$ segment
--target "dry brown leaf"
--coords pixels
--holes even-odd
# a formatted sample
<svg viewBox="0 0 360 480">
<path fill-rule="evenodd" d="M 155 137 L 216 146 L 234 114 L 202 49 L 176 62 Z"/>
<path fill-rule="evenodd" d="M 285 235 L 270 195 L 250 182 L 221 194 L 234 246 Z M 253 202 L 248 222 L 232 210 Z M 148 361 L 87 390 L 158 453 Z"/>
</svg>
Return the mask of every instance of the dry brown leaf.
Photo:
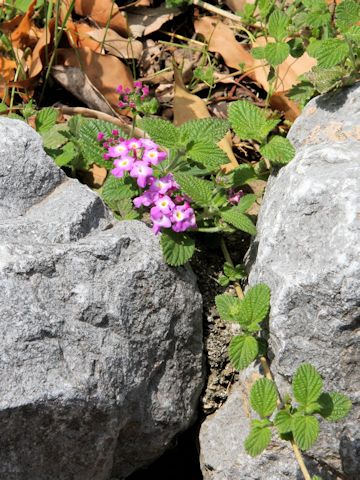
<svg viewBox="0 0 360 480">
<path fill-rule="evenodd" d="M 49 22 L 47 30 L 44 29 L 42 34 L 37 43 L 34 49 L 31 57 L 31 61 L 29 71 L 29 78 L 33 78 L 38 76 L 41 72 L 43 68 L 44 64 L 46 60 L 45 55 L 45 51 L 48 45 L 48 58 L 51 53 L 51 45 L 53 45 L 55 26 L 55 20 L 53 19 Z"/>
<path fill-rule="evenodd" d="M 188 92 L 185 87 L 183 81 L 180 71 L 175 66 L 174 70 L 175 92 L 173 105 L 174 115 L 174 125 L 180 125 L 185 122 L 190 120 L 202 118 L 209 118 L 210 116 L 209 112 L 205 103 L 202 99 Z M 231 134 L 229 132 L 218 144 L 221 149 L 227 154 L 230 161 L 229 169 L 227 165 L 223 166 L 228 170 L 239 165 L 232 150 Z"/>
<path fill-rule="evenodd" d="M 118 95 L 115 90 L 120 83 L 125 87 L 133 88 L 133 78 L 129 68 L 117 58 L 111 55 L 102 55 L 92 51 L 86 47 L 81 49 L 58 49 L 57 54 L 57 65 L 70 69 L 71 75 L 76 77 L 76 70 L 80 71 L 87 77 L 89 81 L 111 106 L 116 109 L 118 102 Z M 73 85 L 74 90 L 76 88 L 79 94 L 81 94 L 81 85 Z M 85 104 L 90 105 L 86 98 L 85 91 L 82 97 Z M 82 84 L 86 83 L 83 77 Z M 78 73 L 79 80 L 82 76 Z"/>
<path fill-rule="evenodd" d="M 209 51 L 219 53 L 223 58 L 226 65 L 237 70 L 240 70 L 240 64 L 244 64 L 246 69 L 249 69 L 253 67 L 253 58 L 246 47 L 237 42 L 234 33 L 230 28 L 215 17 L 202 17 L 194 22 L 195 31 L 203 36 L 208 44 Z"/>
<path fill-rule="evenodd" d="M 4 96 L 6 95 L 6 86 L 14 77 L 17 66 L 16 62 L 10 59 L 2 57 L 0 57 L 0 98 L 4 100 Z"/>
<path fill-rule="evenodd" d="M 111 54 L 117 57 L 127 59 L 138 59 L 141 57 L 143 50 L 143 44 L 139 41 L 129 38 L 121 37 L 118 33 L 111 29 L 105 30 L 107 29 L 92 29 L 88 33 L 89 37 L 99 44 L 103 42 L 105 50 Z"/>
<path fill-rule="evenodd" d="M 8 34 L 12 32 L 17 28 L 21 21 L 24 17 L 25 16 L 21 14 L 16 16 L 12 19 L 11 20 L 5 21 L 0 24 L 0 31 L 6 34 Z"/>
<path fill-rule="evenodd" d="M 225 0 L 225 2 L 224 3 L 235 13 L 243 10 L 245 4 L 254 4 L 255 2 L 255 0 Z"/>
<path fill-rule="evenodd" d="M 81 172 L 80 176 L 82 181 L 92 188 L 100 188 L 104 183 L 106 179 L 107 175 L 107 169 L 103 167 L 100 167 L 95 164 L 92 164 L 88 170 Z"/>
<path fill-rule="evenodd" d="M 20 47 L 20 48 L 28 46 L 30 36 L 30 32 L 32 24 L 31 19 L 34 13 L 36 2 L 36 0 L 33 0 L 29 6 L 27 11 L 23 17 L 18 25 L 12 33 L 10 37 L 11 41 L 13 47 Z"/>
<path fill-rule="evenodd" d="M 119 33 L 126 36 L 128 35 L 128 26 L 126 18 L 117 5 L 111 0 L 75 0 L 75 11 L 78 15 L 90 17 L 102 27 L 106 27 L 108 23 L 109 17 L 111 17 L 110 23 L 110 27 Z"/>
<path fill-rule="evenodd" d="M 85 48 L 86 47 L 94 51 L 94 52 L 101 53 L 101 40 L 100 42 L 92 38 L 91 33 L 95 29 L 89 25 L 85 23 L 74 23 L 75 30 L 75 34 L 77 41 L 77 46 L 81 48 Z"/>
<path fill-rule="evenodd" d="M 177 8 L 167 8 L 162 6 L 155 8 L 137 8 L 129 10 L 129 12 L 127 17 L 129 29 L 133 36 L 136 38 L 150 34 L 160 29 L 162 25 L 182 12 Z"/>
</svg>

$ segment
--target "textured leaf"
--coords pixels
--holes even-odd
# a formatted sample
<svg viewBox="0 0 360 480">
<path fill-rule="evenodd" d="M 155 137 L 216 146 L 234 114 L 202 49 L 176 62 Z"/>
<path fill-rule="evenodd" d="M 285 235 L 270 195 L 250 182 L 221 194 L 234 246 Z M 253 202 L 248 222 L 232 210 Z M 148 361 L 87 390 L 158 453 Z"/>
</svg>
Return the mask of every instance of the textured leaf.
<svg viewBox="0 0 360 480">
<path fill-rule="evenodd" d="M 259 455 L 269 444 L 271 440 L 271 431 L 269 427 L 265 427 L 253 426 L 250 431 L 249 434 L 245 440 L 244 445 L 246 452 L 253 457 Z"/>
<path fill-rule="evenodd" d="M 263 47 L 254 47 L 253 49 L 252 47 L 251 53 L 254 58 L 260 60 L 265 58 L 265 48 Z"/>
<path fill-rule="evenodd" d="M 336 15 L 336 25 L 342 32 L 346 32 L 350 27 L 354 25 L 359 21 L 360 15 L 360 4 L 356 3 L 352 0 L 345 0 L 336 6 L 335 17 Z"/>
<path fill-rule="evenodd" d="M 66 126 L 62 124 L 56 124 L 51 129 L 40 133 L 43 143 L 44 147 L 50 149 L 56 149 L 64 145 L 68 140 L 66 136 Z"/>
<path fill-rule="evenodd" d="M 305 406 L 309 405 L 311 403 L 317 401 L 321 393 L 323 387 L 323 383 L 322 379 L 320 375 L 315 368 L 311 364 L 304 363 L 298 367 L 294 376 L 292 385 L 294 394 L 296 401 Z"/>
<path fill-rule="evenodd" d="M 118 211 L 118 202 L 124 199 L 133 197 L 137 194 L 138 190 L 137 186 L 135 185 L 134 180 L 128 177 L 118 178 L 112 175 L 109 175 L 104 184 L 102 191 L 102 196 L 106 204 L 111 208 Z"/>
<path fill-rule="evenodd" d="M 245 335 L 238 336 L 234 336 L 231 341 L 229 347 L 229 355 L 231 362 L 235 369 L 240 370 L 244 369 L 252 363 L 258 355 L 259 351 L 259 346 L 257 340 L 253 336 Z"/>
<path fill-rule="evenodd" d="M 342 62 L 346 58 L 349 53 L 349 47 L 347 43 L 342 40 L 336 38 L 333 38 L 314 42 L 310 44 L 307 50 L 308 54 L 313 57 L 317 59 L 319 67 L 327 68 L 335 66 Z"/>
<path fill-rule="evenodd" d="M 39 111 L 36 116 L 35 121 L 36 130 L 40 133 L 46 132 L 50 130 L 51 128 L 55 126 L 58 114 L 57 110 L 51 107 L 46 107 Z"/>
<path fill-rule="evenodd" d="M 275 3 L 275 0 L 260 0 L 258 1 L 258 5 L 260 12 L 262 18 L 263 18 L 267 17 L 273 7 Z"/>
<path fill-rule="evenodd" d="M 250 396 L 250 403 L 252 408 L 262 417 L 267 417 L 271 415 L 274 411 L 277 404 L 278 396 L 276 388 L 274 382 L 266 378 L 262 378 L 257 380 L 251 389 Z"/>
<path fill-rule="evenodd" d="M 279 164 L 283 165 L 287 163 L 292 160 L 295 155 L 295 149 L 291 143 L 288 139 L 280 136 L 273 136 L 267 144 L 260 148 L 260 151 L 263 156 L 269 160 L 274 164 Z"/>
<path fill-rule="evenodd" d="M 360 26 L 356 25 L 352 27 L 346 32 L 346 36 L 356 43 L 356 44 L 360 44 Z"/>
<path fill-rule="evenodd" d="M 270 36 L 274 37 L 276 40 L 281 41 L 286 37 L 287 31 L 287 27 L 289 23 L 289 19 L 282 11 L 277 9 L 270 15 L 269 19 L 268 28 Z"/>
<path fill-rule="evenodd" d="M 86 120 L 81 123 L 79 130 L 79 143 L 82 154 L 88 165 L 90 165 L 94 163 L 109 169 L 113 166 L 111 161 L 104 160 L 103 155 L 106 151 L 97 140 L 97 136 L 99 132 L 105 133 L 105 136 L 110 136 L 114 127 L 112 123 L 99 120 Z M 117 128 L 120 132 L 121 135 L 121 130 Z"/>
<path fill-rule="evenodd" d="M 270 290 L 268 286 L 264 284 L 257 284 L 247 290 L 244 298 L 241 303 L 238 315 L 239 323 L 244 326 L 261 323 L 266 317 L 268 313 L 270 306 Z"/>
<path fill-rule="evenodd" d="M 313 97 L 315 93 L 315 89 L 311 81 L 303 80 L 301 82 L 293 86 L 289 92 L 287 96 L 292 100 L 298 103 L 303 108 L 309 100 Z"/>
<path fill-rule="evenodd" d="M 228 158 L 224 151 L 215 144 L 201 141 L 193 143 L 187 151 L 188 156 L 194 161 L 200 163 L 206 167 L 208 171 L 218 170 L 220 166 L 228 163 Z"/>
<path fill-rule="evenodd" d="M 244 100 L 241 100 L 231 103 L 229 110 L 229 119 L 234 130 L 239 137 L 244 140 L 253 139 L 261 142 L 266 138 L 269 133 L 279 122 L 278 120 L 267 120 L 265 112 L 258 107 Z"/>
<path fill-rule="evenodd" d="M 231 174 L 232 176 L 232 186 L 236 187 L 240 186 L 245 185 L 248 181 L 256 178 L 256 174 L 253 167 L 249 165 L 245 164 L 241 164 L 240 166 L 233 170 Z"/>
<path fill-rule="evenodd" d="M 161 237 L 160 241 L 165 260 L 169 265 L 174 266 L 179 266 L 183 265 L 189 261 L 193 255 L 195 251 L 195 240 L 189 236 L 185 234 L 180 233 L 176 233 L 169 230 L 161 232 Z"/>
<path fill-rule="evenodd" d="M 179 139 L 179 134 L 177 129 L 171 122 L 158 118 L 144 118 L 139 122 L 140 128 L 146 131 L 153 141 L 163 147 L 170 148 L 174 148 L 178 145 Z"/>
<path fill-rule="evenodd" d="M 317 439 L 319 432 L 319 423 L 316 417 L 312 416 L 304 416 L 300 415 L 293 418 L 293 432 L 294 438 L 296 442 L 300 449 L 305 450 L 309 449 L 313 445 Z"/>
<path fill-rule="evenodd" d="M 73 143 L 72 142 L 68 142 L 59 150 L 57 155 L 54 158 L 56 164 L 60 167 L 67 165 L 69 165 L 72 161 L 77 155 L 77 152 L 75 147 Z"/>
<path fill-rule="evenodd" d="M 213 186 L 212 182 L 200 179 L 191 175 L 184 173 L 179 172 L 174 175 L 176 181 L 180 186 L 182 191 L 187 195 L 197 204 L 201 206 L 208 206 L 211 202 L 212 195 L 213 191 Z"/>
<path fill-rule="evenodd" d="M 231 295 L 227 294 L 223 294 L 221 295 L 217 295 L 215 298 L 216 307 L 221 319 L 231 321 L 237 321 L 238 314 L 240 305 L 241 304 L 241 300 Z"/>
<path fill-rule="evenodd" d="M 268 43 L 265 48 L 265 57 L 267 61 L 270 65 L 275 66 L 279 65 L 284 62 L 290 53 L 290 48 L 288 44 L 281 42 L 275 43 Z"/>
<path fill-rule="evenodd" d="M 346 70 L 341 66 L 335 66 L 333 67 L 325 68 L 313 67 L 311 71 L 306 73 L 306 78 L 310 80 L 313 84 L 316 89 L 321 93 L 325 93 L 341 85 L 341 81 L 342 77 L 346 74 Z"/>
<path fill-rule="evenodd" d="M 241 198 L 239 203 L 236 208 L 237 208 L 238 212 L 243 213 L 245 213 L 253 204 L 256 200 L 256 195 L 252 194 L 247 194 Z"/>
<path fill-rule="evenodd" d="M 240 212 L 236 206 L 229 210 L 221 212 L 221 217 L 228 223 L 240 230 L 250 234 L 251 235 L 256 235 L 256 228 L 255 226 L 249 217 Z"/>
<path fill-rule="evenodd" d="M 292 431 L 292 415 L 286 410 L 280 410 L 276 415 L 274 420 L 274 424 L 277 428 L 280 434 L 282 434 L 287 433 Z"/>
<path fill-rule="evenodd" d="M 348 397 L 340 393 L 336 392 L 332 392 L 330 393 L 322 393 L 319 398 L 318 401 L 321 406 L 319 410 L 320 415 L 324 418 L 329 421 L 336 421 L 341 419 L 348 415 L 352 407 L 352 403 Z"/>
<path fill-rule="evenodd" d="M 312 11 L 307 14 L 305 22 L 310 26 L 315 27 L 320 27 L 325 26 L 329 24 L 331 20 L 331 15 L 329 11 Z"/>
<path fill-rule="evenodd" d="M 229 130 L 230 126 L 228 121 L 214 118 L 205 118 L 203 119 L 192 120 L 184 123 L 178 128 L 180 137 L 182 141 L 186 140 L 187 141 L 204 142 L 213 144 L 218 142 L 224 137 L 228 130 Z"/>
</svg>

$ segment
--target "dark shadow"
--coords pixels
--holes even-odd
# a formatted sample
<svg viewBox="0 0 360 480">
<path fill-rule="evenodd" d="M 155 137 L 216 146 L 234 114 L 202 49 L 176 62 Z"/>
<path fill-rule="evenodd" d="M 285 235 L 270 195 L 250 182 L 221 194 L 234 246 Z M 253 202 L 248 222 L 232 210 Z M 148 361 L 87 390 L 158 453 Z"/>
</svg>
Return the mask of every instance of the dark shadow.
<svg viewBox="0 0 360 480">
<path fill-rule="evenodd" d="M 330 112 L 335 112 L 339 110 L 345 103 L 350 92 L 360 87 L 356 84 L 352 86 L 344 88 L 340 90 L 333 91 L 318 97 L 316 101 L 317 107 Z"/>
</svg>

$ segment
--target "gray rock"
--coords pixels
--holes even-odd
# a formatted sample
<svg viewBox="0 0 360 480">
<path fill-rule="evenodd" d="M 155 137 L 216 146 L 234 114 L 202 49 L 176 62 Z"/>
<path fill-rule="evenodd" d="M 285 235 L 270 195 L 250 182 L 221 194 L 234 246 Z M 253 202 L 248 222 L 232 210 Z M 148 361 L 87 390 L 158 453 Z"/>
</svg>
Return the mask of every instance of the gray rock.
<svg viewBox="0 0 360 480">
<path fill-rule="evenodd" d="M 332 93 L 311 101 L 292 127 L 289 136 L 297 148 L 297 155 L 290 164 L 272 176 L 267 187 L 258 222 L 258 233 L 250 253 L 251 272 L 249 279 L 250 284 L 265 282 L 271 287 L 270 342 L 271 367 L 282 392 L 290 391 L 289 381 L 300 364 L 306 362 L 313 364 L 323 376 L 325 388 L 329 391 L 335 390 L 347 394 L 353 402 L 353 409 L 347 418 L 337 423 L 321 422 L 321 432 L 317 443 L 308 453 L 308 458 L 315 458 L 323 467 L 322 478 L 359 479 L 360 464 L 360 376 L 358 367 L 360 358 L 359 325 L 360 309 L 360 175 L 359 142 L 356 137 L 360 123 L 360 87 L 356 86 L 341 92 Z M 250 458 L 240 453 L 235 467 L 225 468 L 222 479 L 268 478 L 266 471 L 257 478 L 243 473 Z M 203 456 L 216 458 L 215 450 L 200 438 Z M 279 471 L 277 479 L 281 480 L 289 477 L 283 468 L 283 460 L 277 462 Z M 330 136 L 329 123 L 338 124 L 338 139 Z M 249 421 L 241 413 L 239 428 L 244 429 Z M 259 456 L 253 464 L 254 469 L 261 467 L 263 459 Z M 201 431 L 212 428 L 206 423 L 218 421 L 213 419 L 206 422 Z M 218 462 L 213 467 L 216 472 L 222 462 Z M 233 444 L 229 437 L 228 448 Z M 289 462 L 293 462 L 292 456 L 288 455 Z M 204 474 L 205 479 L 214 478 Z"/>
<path fill-rule="evenodd" d="M 12 480 L 107 480 L 112 476 L 120 479 L 157 458 L 169 445 L 175 435 L 188 427 L 194 419 L 198 399 L 203 383 L 201 298 L 192 272 L 186 268 L 171 269 L 164 263 L 157 239 L 142 222 L 116 222 L 98 197 L 86 187 L 73 180 L 67 179 L 42 151 L 40 138 L 29 126 L 13 120 L 0 119 L 0 321 L 1 329 L 0 352 L 0 479 Z"/>
</svg>

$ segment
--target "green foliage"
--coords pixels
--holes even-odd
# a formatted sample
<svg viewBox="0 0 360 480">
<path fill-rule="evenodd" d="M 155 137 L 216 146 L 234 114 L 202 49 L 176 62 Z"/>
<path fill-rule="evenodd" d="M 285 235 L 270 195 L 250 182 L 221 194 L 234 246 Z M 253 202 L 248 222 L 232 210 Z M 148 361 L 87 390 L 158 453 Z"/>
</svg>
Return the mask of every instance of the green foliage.
<svg viewBox="0 0 360 480">
<path fill-rule="evenodd" d="M 321 377 L 313 366 L 305 363 L 300 366 L 297 370 L 294 377 L 293 382 L 293 390 L 296 401 L 305 406 L 307 406 L 318 399 L 322 391 L 323 386 L 323 382 Z"/>
<path fill-rule="evenodd" d="M 247 215 L 243 214 L 239 208 L 239 206 L 236 206 L 228 210 L 221 212 L 221 217 L 228 223 L 240 230 L 250 234 L 251 235 L 256 235 L 256 228 L 251 219 Z"/>
<path fill-rule="evenodd" d="M 287 43 L 281 42 L 277 42 L 275 43 L 268 43 L 264 49 L 264 54 L 265 58 L 270 65 L 275 66 L 279 65 L 284 62 L 290 53 L 290 47 Z"/>
<path fill-rule="evenodd" d="M 241 304 L 241 300 L 231 295 L 227 294 L 224 294 L 215 296 L 215 303 L 219 314 L 222 320 L 233 321 L 237 321 Z"/>
<path fill-rule="evenodd" d="M 146 117 L 140 120 L 139 125 L 150 137 L 153 141 L 162 146 L 168 148 L 174 148 L 178 145 L 179 139 L 179 135 L 178 131 L 174 125 L 169 121 L 158 118 L 146 118 Z"/>
<path fill-rule="evenodd" d="M 48 131 L 53 127 L 55 126 L 58 114 L 57 110 L 51 107 L 46 107 L 39 111 L 36 116 L 35 121 L 36 129 L 39 133 L 43 133 Z"/>
<path fill-rule="evenodd" d="M 344 395 L 335 391 L 330 393 L 322 393 L 319 398 L 318 401 L 320 405 L 319 414 L 324 418 L 329 421 L 337 421 L 347 416 L 351 409 L 352 405 L 350 399 Z"/>
<path fill-rule="evenodd" d="M 231 341 L 229 347 L 229 357 L 234 368 L 238 370 L 241 370 L 249 366 L 257 357 L 259 353 L 259 344 L 256 338 L 250 335 L 241 335 L 237 336 L 234 336 Z"/>
<path fill-rule="evenodd" d="M 193 255 L 195 251 L 195 243 L 194 239 L 187 235 L 182 233 L 175 233 L 170 230 L 166 230 L 161 234 L 161 238 L 160 240 L 162 249 L 166 262 L 170 265 L 175 267 L 183 265 L 189 261 Z"/>
<path fill-rule="evenodd" d="M 232 266 L 229 262 L 225 262 L 223 269 L 224 271 L 224 275 L 220 277 L 218 281 L 221 286 L 225 286 L 229 285 L 230 282 L 235 282 L 246 278 L 247 276 L 246 270 L 244 265 L 240 265 Z"/>
<path fill-rule="evenodd" d="M 262 418 L 271 416 L 275 409 L 278 401 L 278 396 L 276 388 L 274 382 L 266 378 L 262 378 L 257 380 L 253 386 L 250 393 L 250 402 L 251 406 Z"/>
<path fill-rule="evenodd" d="M 342 40 L 337 38 L 329 38 L 331 39 L 321 40 L 315 41 L 310 44 L 307 50 L 309 55 L 317 59 L 319 67 L 326 68 L 332 67 L 337 65 L 344 61 L 349 53 L 349 45 Z"/>
<path fill-rule="evenodd" d="M 118 178 L 112 175 L 109 175 L 104 184 L 102 190 L 102 197 L 107 205 L 115 211 L 119 212 L 119 206 L 124 200 L 129 199 L 134 196 L 138 194 L 138 189 L 133 179 L 128 176 L 122 178 Z"/>
<path fill-rule="evenodd" d="M 238 322 L 244 326 L 248 326 L 261 323 L 267 316 L 270 306 L 270 290 L 268 286 L 264 284 L 258 284 L 248 289 L 244 298 L 241 302 L 238 314 Z"/>
<path fill-rule="evenodd" d="M 259 455 L 269 444 L 271 440 L 271 431 L 268 425 L 270 423 L 266 421 L 253 420 L 251 423 L 251 429 L 248 436 L 245 440 L 244 445 L 246 452 L 253 457 Z"/>
<path fill-rule="evenodd" d="M 359 21 L 360 15 L 360 4 L 355 2 L 352 0 L 345 0 L 336 6 L 335 15 L 336 21 L 336 25 L 341 32 L 346 32 L 354 25 Z"/>
<path fill-rule="evenodd" d="M 214 118 L 208 118 L 202 119 L 193 120 L 186 122 L 179 127 L 178 128 L 179 135 L 181 140 L 187 143 L 190 141 L 210 143 L 216 143 L 220 141 L 226 134 L 230 127 L 229 122 L 222 120 Z"/>
<path fill-rule="evenodd" d="M 271 138 L 269 142 L 260 148 L 261 154 L 266 158 L 271 161 L 272 164 L 277 165 L 283 165 L 287 163 L 292 160 L 295 155 L 295 149 L 289 140 L 286 138 L 276 135 Z"/>
<path fill-rule="evenodd" d="M 239 100 L 231 104 L 229 108 L 229 118 L 231 125 L 235 132 L 241 139 L 246 140 L 253 139 L 262 142 L 275 127 L 279 122 L 278 120 L 268 120 L 266 114 L 263 110 L 249 102 L 244 100 Z"/>
<path fill-rule="evenodd" d="M 292 432 L 292 423 L 293 419 L 291 413 L 287 410 L 283 409 L 283 410 L 278 411 L 276 415 L 274 420 L 274 424 L 280 434 L 284 434 Z"/>
<path fill-rule="evenodd" d="M 211 203 L 211 199 L 213 194 L 213 186 L 212 182 L 205 180 L 200 179 L 194 176 L 184 173 L 179 172 L 175 174 L 175 180 L 180 186 L 183 192 L 191 198 L 194 202 L 200 206 L 207 206 Z"/>
<path fill-rule="evenodd" d="M 277 9 L 270 15 L 268 23 L 268 29 L 269 35 L 273 37 L 276 40 L 280 42 L 287 36 L 287 29 L 289 22 L 289 18 L 282 11 Z"/>
<path fill-rule="evenodd" d="M 318 437 L 320 427 L 319 426 L 319 422 L 316 417 L 312 416 L 300 415 L 296 415 L 293 419 L 293 429 L 292 429 L 295 440 L 300 449 L 305 450 L 309 449 L 315 442 Z"/>
</svg>

